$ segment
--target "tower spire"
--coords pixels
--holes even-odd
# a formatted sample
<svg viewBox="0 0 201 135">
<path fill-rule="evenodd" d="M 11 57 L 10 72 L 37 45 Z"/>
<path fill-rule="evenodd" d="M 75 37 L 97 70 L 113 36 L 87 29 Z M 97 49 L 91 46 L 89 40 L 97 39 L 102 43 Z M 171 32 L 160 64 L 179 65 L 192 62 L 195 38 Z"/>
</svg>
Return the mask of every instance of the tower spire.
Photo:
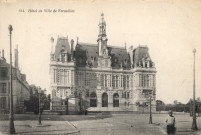
<svg viewBox="0 0 201 135">
<path fill-rule="evenodd" d="M 106 23 L 104 19 L 104 14 L 102 11 L 100 20 L 99 23 L 98 27 L 99 25 L 99 37 L 102 36 L 106 36 Z"/>
<path fill-rule="evenodd" d="M 107 50 L 107 42 L 108 38 L 107 40 L 106 29 L 106 23 L 104 19 L 104 15 L 105 14 L 101 13 L 101 17 L 99 23 L 98 27 L 99 25 L 99 33 L 97 43 L 98 41 L 99 55 L 100 56 L 104 55 L 103 54 L 103 52 L 106 48 Z"/>
</svg>

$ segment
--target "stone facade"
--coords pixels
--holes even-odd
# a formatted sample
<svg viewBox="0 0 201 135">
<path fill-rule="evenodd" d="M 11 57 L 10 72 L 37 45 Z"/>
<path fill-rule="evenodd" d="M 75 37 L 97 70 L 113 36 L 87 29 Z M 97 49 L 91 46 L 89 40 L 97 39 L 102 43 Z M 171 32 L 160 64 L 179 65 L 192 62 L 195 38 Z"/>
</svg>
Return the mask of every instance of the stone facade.
<svg viewBox="0 0 201 135">
<path fill-rule="evenodd" d="M 23 113 L 26 109 L 24 105 L 24 101 L 27 100 L 29 100 L 30 96 L 29 86 L 26 80 L 26 75 L 21 73 L 18 66 L 18 49 L 15 49 L 15 59 L 14 64 L 15 62 L 12 72 L 13 70 L 13 109 L 14 113 Z M 2 51 L 2 55 L 0 59 L 0 113 L 9 113 L 10 103 L 10 64 L 7 63 L 5 58 L 4 57 L 4 51 Z"/>
<path fill-rule="evenodd" d="M 149 55 L 148 48 L 147 46 L 139 46 L 134 49 L 132 45 L 127 52 L 126 46 L 124 47 L 111 46 L 107 44 L 106 25 L 104 18 L 104 14 L 101 14 L 101 18 L 99 22 L 99 32 L 97 42 L 97 44 L 82 43 L 77 41 L 76 45 L 74 50 L 74 40 L 71 40 L 70 45 L 67 37 L 58 37 L 56 43 L 53 38 L 51 38 L 52 46 L 52 50 L 50 56 L 50 73 L 51 79 L 50 88 L 52 92 L 52 111 L 65 111 L 66 109 L 71 112 L 70 107 L 74 111 L 82 111 L 86 109 L 90 111 L 149 111 L 149 98 L 151 95 L 152 101 L 152 110 L 156 112 L 156 106 L 155 102 L 156 98 L 156 69 Z M 75 103 L 70 103 L 68 102 L 73 99 Z"/>
</svg>

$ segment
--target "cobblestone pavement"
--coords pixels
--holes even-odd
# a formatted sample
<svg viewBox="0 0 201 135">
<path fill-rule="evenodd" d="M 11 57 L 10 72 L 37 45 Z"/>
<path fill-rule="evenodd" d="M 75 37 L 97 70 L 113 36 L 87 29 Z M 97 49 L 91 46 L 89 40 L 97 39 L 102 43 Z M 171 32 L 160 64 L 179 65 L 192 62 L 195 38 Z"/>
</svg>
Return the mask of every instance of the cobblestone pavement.
<svg viewBox="0 0 201 135">
<path fill-rule="evenodd" d="M 113 115 L 113 117 L 100 120 L 80 121 L 74 121 L 70 122 L 81 131 L 80 132 L 76 134 L 85 135 L 92 135 L 96 134 L 101 135 L 153 135 L 164 135 L 166 134 L 165 121 L 166 114 L 154 114 L 153 117 L 153 124 L 149 124 L 149 115 L 147 114 L 132 114 L 128 115 Z M 191 130 L 192 119 L 193 118 L 187 115 L 175 115 L 176 121 L 177 130 L 176 134 L 179 135 L 200 135 L 201 133 L 200 127 L 201 125 L 200 118 L 201 117 L 197 118 L 197 123 L 199 130 L 195 132 Z"/>
<path fill-rule="evenodd" d="M 50 134 L 58 134 L 89 135 L 95 135 L 93 134 L 100 135 L 166 135 L 165 123 L 165 119 L 168 114 L 153 114 L 152 120 L 154 124 L 149 124 L 149 114 L 115 114 L 110 117 L 105 117 L 99 118 L 95 115 L 82 116 L 78 115 L 74 116 L 71 115 L 61 116 L 56 115 L 52 116 L 44 116 L 51 119 L 42 121 L 42 126 L 39 126 L 37 120 L 23 120 L 19 121 L 19 120 L 15 121 L 15 125 L 16 133 L 21 135 Z M 201 117 L 197 117 L 197 123 L 198 131 L 192 131 L 191 128 L 192 123 L 192 119 L 189 115 L 183 114 L 185 115 L 175 115 L 176 120 L 176 124 L 177 130 L 176 135 L 201 135 Z M 0 121 L 0 134 L 7 134 L 8 124 L 8 120 L 3 120 L 5 121 Z"/>
<path fill-rule="evenodd" d="M 75 133 L 79 132 L 74 126 L 67 121 L 42 121 L 42 125 L 38 125 L 38 121 L 33 121 L 28 120 L 24 121 L 16 121 L 14 122 L 15 126 L 16 134 L 23 135 L 31 135 L 46 134 L 50 135 L 59 134 L 64 134 Z M 0 124 L 0 128 L 1 134 L 5 135 L 9 133 L 7 133 L 8 127 L 8 121 L 1 121 Z"/>
</svg>

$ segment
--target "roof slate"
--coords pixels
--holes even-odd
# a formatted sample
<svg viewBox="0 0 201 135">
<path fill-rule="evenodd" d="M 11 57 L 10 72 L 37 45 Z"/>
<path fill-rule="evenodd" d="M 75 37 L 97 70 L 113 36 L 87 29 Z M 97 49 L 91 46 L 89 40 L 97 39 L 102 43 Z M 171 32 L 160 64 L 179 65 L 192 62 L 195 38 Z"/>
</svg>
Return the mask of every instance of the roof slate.
<svg viewBox="0 0 201 135">
<path fill-rule="evenodd" d="M 133 52 L 134 56 L 133 54 L 134 65 L 135 65 L 139 66 L 139 62 L 142 62 L 142 59 L 145 58 L 150 58 L 151 63 L 150 64 L 151 68 L 152 66 L 152 62 L 148 51 L 148 47 L 144 46 L 139 46 L 135 49 L 134 50 Z"/>
<path fill-rule="evenodd" d="M 62 52 L 67 52 L 69 56 L 70 53 L 71 55 L 71 52 L 69 42 L 67 37 L 59 37 L 57 40 L 56 46 L 55 49 L 55 54 L 54 52 L 56 59 L 59 59 L 59 55 L 62 49 L 64 51 Z"/>
<path fill-rule="evenodd" d="M 88 66 L 97 67 L 98 63 L 97 61 L 98 55 L 98 46 L 97 44 L 79 43 L 76 46 L 76 50 L 75 54 L 76 62 L 77 66 L 83 67 L 86 66 L 86 62 L 87 63 L 90 65 Z M 113 46 L 109 46 L 108 48 L 107 46 L 109 56 L 111 56 L 111 64 L 112 68 L 121 68 L 121 64 L 123 68 L 130 68 L 130 58 L 125 48 L 122 48 Z"/>
<path fill-rule="evenodd" d="M 76 46 L 76 47 L 73 53 L 74 57 L 76 61 L 76 65 L 79 67 L 84 67 L 88 64 L 91 68 L 92 67 L 96 68 L 98 65 L 98 44 L 83 43 L 79 42 Z M 130 56 L 125 47 L 120 47 L 108 45 L 107 50 L 108 48 L 108 54 L 111 58 L 111 67 L 114 68 L 119 68 L 130 69 L 131 67 L 131 65 Z M 147 58 L 149 58 L 151 62 L 150 63 L 150 67 L 152 67 L 152 62 L 148 51 L 148 47 L 146 46 L 139 46 L 133 50 L 133 57 L 134 65 L 132 66 L 139 66 L 139 62 L 142 62 L 142 59 Z M 63 38 L 59 37 L 57 41 L 55 52 L 55 55 L 56 59 L 59 59 L 59 54 L 62 52 L 67 52 L 68 56 L 68 62 L 71 58 L 71 52 L 69 43 L 68 38 L 64 37 Z"/>
</svg>

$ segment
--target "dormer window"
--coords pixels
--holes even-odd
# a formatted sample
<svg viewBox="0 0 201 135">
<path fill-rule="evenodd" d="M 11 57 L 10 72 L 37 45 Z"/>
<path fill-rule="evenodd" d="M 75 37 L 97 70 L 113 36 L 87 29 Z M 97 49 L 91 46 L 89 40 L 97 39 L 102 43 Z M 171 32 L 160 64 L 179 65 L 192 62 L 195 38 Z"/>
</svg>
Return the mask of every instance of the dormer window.
<svg viewBox="0 0 201 135">
<path fill-rule="evenodd" d="M 115 63 L 117 63 L 117 58 L 115 58 Z"/>
</svg>

